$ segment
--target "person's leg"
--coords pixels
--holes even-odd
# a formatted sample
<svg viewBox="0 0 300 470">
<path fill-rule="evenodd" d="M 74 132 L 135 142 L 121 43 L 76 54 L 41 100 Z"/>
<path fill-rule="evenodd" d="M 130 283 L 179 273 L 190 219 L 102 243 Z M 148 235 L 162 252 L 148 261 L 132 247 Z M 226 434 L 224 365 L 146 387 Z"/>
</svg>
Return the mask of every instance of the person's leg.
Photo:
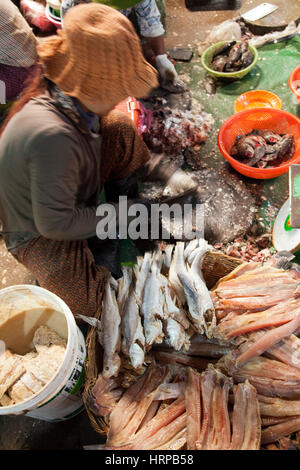
<svg viewBox="0 0 300 470">
<path fill-rule="evenodd" d="M 89 249 L 86 241 L 61 242 L 40 237 L 33 240 L 23 247 L 20 247 L 14 255 L 18 261 L 28 268 L 35 276 L 40 286 L 49 290 L 57 295 L 64 300 L 71 310 L 73 314 L 80 314 L 90 316 L 94 316 L 100 305 L 101 301 L 104 284 L 108 271 L 104 268 L 96 266 L 93 255 Z"/>
</svg>

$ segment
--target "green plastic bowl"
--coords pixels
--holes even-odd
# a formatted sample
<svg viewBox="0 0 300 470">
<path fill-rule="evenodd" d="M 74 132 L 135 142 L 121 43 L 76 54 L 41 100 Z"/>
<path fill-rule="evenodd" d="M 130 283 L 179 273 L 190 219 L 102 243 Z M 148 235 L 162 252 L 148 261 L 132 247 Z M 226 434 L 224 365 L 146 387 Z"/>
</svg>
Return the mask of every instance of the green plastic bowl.
<svg viewBox="0 0 300 470">
<path fill-rule="evenodd" d="M 216 78 L 228 78 L 237 80 L 242 78 L 256 65 L 258 58 L 258 54 L 257 50 L 253 46 L 249 45 L 249 48 L 253 54 L 254 58 L 251 64 L 246 68 L 236 72 L 220 72 L 216 71 L 211 68 L 212 59 L 215 52 L 221 45 L 228 43 L 228 41 L 222 41 L 211 46 L 207 48 L 204 52 L 201 57 L 201 63 L 204 69 L 212 76 Z M 242 41 L 237 41 L 235 42 L 239 43 Z"/>
</svg>

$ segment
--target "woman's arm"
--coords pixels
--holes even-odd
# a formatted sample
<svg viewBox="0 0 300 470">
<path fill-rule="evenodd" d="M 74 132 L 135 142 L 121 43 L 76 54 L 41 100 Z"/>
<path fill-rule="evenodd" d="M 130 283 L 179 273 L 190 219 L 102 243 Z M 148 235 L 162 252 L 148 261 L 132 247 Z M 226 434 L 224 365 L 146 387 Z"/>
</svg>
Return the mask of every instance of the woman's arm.
<svg viewBox="0 0 300 470">
<path fill-rule="evenodd" d="M 77 207 L 77 196 L 80 183 L 80 170 L 79 166 L 80 156 L 77 142 L 68 135 L 55 133 L 40 136 L 34 147 L 29 166 L 31 191 L 31 197 L 34 220 L 39 233 L 46 238 L 60 240 L 75 240 L 84 239 L 95 235 L 97 222 L 96 207 Z"/>
</svg>

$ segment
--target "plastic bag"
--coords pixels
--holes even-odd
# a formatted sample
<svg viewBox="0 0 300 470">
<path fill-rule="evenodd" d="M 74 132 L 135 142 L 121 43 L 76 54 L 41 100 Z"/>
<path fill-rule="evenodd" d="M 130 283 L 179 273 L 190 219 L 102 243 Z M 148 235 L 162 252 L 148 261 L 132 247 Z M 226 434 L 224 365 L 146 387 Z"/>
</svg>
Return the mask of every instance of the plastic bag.
<svg viewBox="0 0 300 470">
<path fill-rule="evenodd" d="M 264 45 L 264 44 L 280 42 L 280 41 L 285 40 L 297 35 L 300 35 L 300 25 L 299 23 L 296 27 L 296 23 L 293 21 L 288 24 L 288 26 L 282 31 L 277 31 L 265 34 L 266 35 L 260 36 L 254 36 L 248 43 L 255 47 L 260 47 Z"/>
<path fill-rule="evenodd" d="M 198 52 L 200 57 L 206 48 L 207 49 L 210 45 L 223 41 L 228 41 L 241 40 L 241 35 L 242 37 L 240 25 L 236 22 L 232 20 L 227 20 L 218 25 L 213 27 L 205 42 L 201 43 L 198 48 Z"/>
</svg>

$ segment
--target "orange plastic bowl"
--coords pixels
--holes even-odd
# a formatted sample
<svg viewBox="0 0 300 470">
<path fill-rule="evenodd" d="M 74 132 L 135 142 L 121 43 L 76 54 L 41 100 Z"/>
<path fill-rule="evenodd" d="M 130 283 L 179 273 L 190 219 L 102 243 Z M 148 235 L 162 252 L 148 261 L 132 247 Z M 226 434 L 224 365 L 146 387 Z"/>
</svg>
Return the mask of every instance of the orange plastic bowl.
<svg viewBox="0 0 300 470">
<path fill-rule="evenodd" d="M 278 96 L 271 92 L 263 90 L 252 90 L 254 91 L 249 91 L 241 95 L 235 100 L 234 105 L 235 112 L 239 112 L 246 109 L 255 108 L 270 108 L 281 109 L 282 105 L 280 98 Z"/>
<path fill-rule="evenodd" d="M 291 91 L 296 96 L 299 106 L 300 104 L 300 65 L 294 69 L 291 74 L 290 74 L 288 83 Z M 299 87 L 298 92 L 296 86 L 298 84 Z"/>
<path fill-rule="evenodd" d="M 276 177 L 288 171 L 290 165 L 300 163 L 300 119 L 292 114 L 285 111 L 271 108 L 255 108 L 245 110 L 233 115 L 224 122 L 219 131 L 218 136 L 218 144 L 220 151 L 223 156 L 237 171 L 246 176 L 258 179 L 268 179 Z M 292 134 L 295 139 L 295 149 L 293 157 L 289 160 L 274 168 L 267 168 L 263 169 L 250 167 L 236 160 L 230 155 L 230 151 L 238 135 L 245 135 L 254 129 L 269 129 L 280 134 L 285 133 Z"/>
</svg>

